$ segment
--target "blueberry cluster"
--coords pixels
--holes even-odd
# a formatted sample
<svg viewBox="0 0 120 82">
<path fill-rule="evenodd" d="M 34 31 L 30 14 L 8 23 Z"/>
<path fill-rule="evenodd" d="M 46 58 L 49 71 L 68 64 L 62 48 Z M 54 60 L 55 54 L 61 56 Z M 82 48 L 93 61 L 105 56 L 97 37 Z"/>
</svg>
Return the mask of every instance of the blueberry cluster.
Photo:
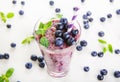
<svg viewBox="0 0 120 82">
<path fill-rule="evenodd" d="M 83 40 L 81 40 L 79 45 L 76 46 L 76 48 L 79 52 L 80 51 L 84 48 L 82 47 L 85 47 L 87 46 L 87 41 Z"/>
<path fill-rule="evenodd" d="M 83 18 L 83 22 L 84 26 L 85 29 L 89 29 L 90 25 L 89 26 L 89 22 L 93 22 L 93 18 L 91 17 L 92 13 L 91 11 L 87 11 L 85 15 L 84 13 L 82 17 Z"/>
<path fill-rule="evenodd" d="M 10 57 L 8 53 L 3 53 L 5 54 L 0 54 L 0 59 L 9 59 L 9 57 Z"/>
<path fill-rule="evenodd" d="M 39 63 L 39 67 L 44 68 L 45 67 L 44 58 L 41 56 L 37 57 L 37 56 L 33 54 L 34 55 L 31 55 L 30 59 L 33 61 L 37 61 L 37 59 Z M 31 62 L 27 62 L 25 65 L 25 66 L 27 69 L 31 69 L 32 67 L 32 63 Z"/>
<path fill-rule="evenodd" d="M 92 51 L 91 54 L 91 56 L 96 57 L 96 56 L 101 57 L 105 56 L 104 55 L 104 53 L 103 52 L 99 52 L 97 53 L 96 51 Z"/>
<path fill-rule="evenodd" d="M 97 75 L 97 79 L 99 80 L 103 80 L 105 75 L 109 74 L 108 73 L 107 69 L 101 69 L 100 72 L 101 73 Z"/>
<path fill-rule="evenodd" d="M 58 46 L 62 46 L 63 44 L 64 43 L 65 43 L 69 46 L 73 45 L 73 43 L 74 45 L 76 41 L 75 36 L 79 33 L 78 29 L 73 29 L 69 32 L 67 32 L 69 28 L 73 28 L 69 25 L 71 24 L 68 24 L 68 22 L 67 18 L 61 18 L 59 24 L 58 22 L 56 26 L 55 37 L 56 37 L 55 40 L 55 45 Z"/>
</svg>

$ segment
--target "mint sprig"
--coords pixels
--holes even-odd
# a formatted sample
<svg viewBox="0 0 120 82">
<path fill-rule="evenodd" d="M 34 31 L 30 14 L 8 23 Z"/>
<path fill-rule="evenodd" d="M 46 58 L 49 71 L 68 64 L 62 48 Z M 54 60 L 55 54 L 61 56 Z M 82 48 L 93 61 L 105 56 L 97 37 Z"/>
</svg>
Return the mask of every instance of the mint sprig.
<svg viewBox="0 0 120 82">
<path fill-rule="evenodd" d="M 6 16 L 4 12 L 0 12 L 0 18 L 5 24 L 8 18 L 9 19 L 14 17 L 14 13 L 12 12 L 8 12 Z"/>
<path fill-rule="evenodd" d="M 14 71 L 14 68 L 9 68 L 6 72 L 6 73 L 1 75 L 0 78 L 0 82 L 9 82 L 9 79 L 12 75 Z"/>
<path fill-rule="evenodd" d="M 105 53 L 108 51 L 111 53 L 113 53 L 113 48 L 111 44 L 104 40 L 100 39 L 98 39 L 98 42 L 104 45 L 103 50 L 104 54 Z"/>
<path fill-rule="evenodd" d="M 46 47 L 50 46 L 49 45 L 49 42 L 47 38 L 43 36 L 43 37 L 40 38 L 40 44 Z"/>
<path fill-rule="evenodd" d="M 33 41 L 34 40 L 34 36 L 30 36 L 26 38 L 22 41 L 22 44 L 30 44 L 32 40 Z"/>
</svg>

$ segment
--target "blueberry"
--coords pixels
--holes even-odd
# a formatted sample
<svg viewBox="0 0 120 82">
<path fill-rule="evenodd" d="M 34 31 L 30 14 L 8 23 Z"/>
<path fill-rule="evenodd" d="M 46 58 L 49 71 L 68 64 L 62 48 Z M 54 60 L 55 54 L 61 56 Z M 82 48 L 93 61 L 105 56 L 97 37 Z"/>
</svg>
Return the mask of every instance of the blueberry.
<svg viewBox="0 0 120 82">
<path fill-rule="evenodd" d="M 70 38 L 70 36 L 68 32 L 64 32 L 66 33 L 63 33 L 63 36 L 64 40 L 68 40 L 66 39 Z"/>
<path fill-rule="evenodd" d="M 21 1 L 21 5 L 25 5 L 25 1 Z"/>
<path fill-rule="evenodd" d="M 88 19 L 90 23 L 91 22 L 93 21 L 93 18 L 90 18 Z"/>
<path fill-rule="evenodd" d="M 98 55 L 98 57 L 103 57 L 104 55 L 104 53 L 103 52 L 99 52 Z"/>
<path fill-rule="evenodd" d="M 84 14 L 83 17 L 83 19 L 88 19 L 87 15 Z"/>
<path fill-rule="evenodd" d="M 100 31 L 99 33 L 98 31 L 98 36 L 102 37 L 106 34 L 102 31 Z"/>
<path fill-rule="evenodd" d="M 56 8 L 55 11 L 57 13 L 59 13 L 61 11 L 60 8 Z"/>
<path fill-rule="evenodd" d="M 80 45 L 84 47 L 87 46 L 87 41 L 83 40 L 81 42 L 80 40 Z"/>
<path fill-rule="evenodd" d="M 4 55 L 2 54 L 0 54 L 0 59 L 3 59 L 4 57 Z"/>
<path fill-rule="evenodd" d="M 56 29 L 59 30 L 63 30 L 64 26 L 62 23 L 58 23 Z"/>
<path fill-rule="evenodd" d="M 43 62 L 44 58 L 45 57 L 39 56 L 38 59 L 39 62 Z"/>
<path fill-rule="evenodd" d="M 109 0 L 109 2 L 113 2 L 115 0 Z"/>
<path fill-rule="evenodd" d="M 18 82 L 22 82 L 20 81 L 15 81 Z"/>
<path fill-rule="evenodd" d="M 32 63 L 29 62 L 25 64 L 25 66 L 27 69 L 31 69 L 32 67 Z"/>
<path fill-rule="evenodd" d="M 74 11 L 78 11 L 80 9 L 78 7 L 74 7 L 73 10 Z"/>
<path fill-rule="evenodd" d="M 100 20 L 101 22 L 105 22 L 106 18 L 105 17 L 101 17 Z"/>
<path fill-rule="evenodd" d="M 55 35 L 57 37 L 62 37 L 62 33 L 63 34 L 62 30 L 56 30 Z"/>
<path fill-rule="evenodd" d="M 59 37 L 58 36 L 55 40 L 55 44 L 56 46 L 60 46 L 63 45 L 63 39 Z"/>
<path fill-rule="evenodd" d="M 64 25 L 68 23 L 68 22 L 67 18 L 61 18 L 60 21 L 60 23 L 64 24 Z"/>
<path fill-rule="evenodd" d="M 12 25 L 11 24 L 7 24 L 6 26 L 7 28 L 11 28 Z"/>
<path fill-rule="evenodd" d="M 76 29 L 71 31 L 72 35 L 72 36 L 76 36 L 79 32 L 79 31 L 80 30 Z"/>
<path fill-rule="evenodd" d="M 76 45 L 76 49 L 79 51 L 83 50 L 82 49 L 82 46 L 78 45 L 77 47 Z"/>
<path fill-rule="evenodd" d="M 91 69 L 87 66 L 86 66 L 83 68 L 85 72 L 87 72 Z"/>
<path fill-rule="evenodd" d="M 115 71 L 114 73 L 114 77 L 119 78 L 120 78 L 120 71 Z"/>
<path fill-rule="evenodd" d="M 86 0 L 81 0 L 82 3 L 86 2 L 84 1 Z"/>
<path fill-rule="evenodd" d="M 13 0 L 12 3 L 15 4 L 18 2 L 15 0 Z"/>
<path fill-rule="evenodd" d="M 114 52 L 116 53 L 114 54 L 120 54 L 120 50 L 118 49 L 117 48 Z"/>
<path fill-rule="evenodd" d="M 44 62 L 40 62 L 39 65 L 42 69 L 43 68 L 45 67 L 45 63 Z"/>
<path fill-rule="evenodd" d="M 9 45 L 13 48 L 17 47 L 16 46 L 16 43 L 12 43 Z"/>
<path fill-rule="evenodd" d="M 22 10 L 20 10 L 19 13 L 19 15 L 24 15 L 24 11 Z"/>
<path fill-rule="evenodd" d="M 4 59 L 9 59 L 9 54 L 8 53 L 4 53 Z"/>
<path fill-rule="evenodd" d="M 70 46 L 75 44 L 76 42 L 74 38 L 72 37 L 71 37 L 67 40 L 67 44 Z"/>
<path fill-rule="evenodd" d="M 36 61 L 37 60 L 37 56 L 35 55 L 31 55 L 31 59 L 32 61 Z"/>
<path fill-rule="evenodd" d="M 112 14 L 107 14 L 107 18 L 112 18 Z"/>
<path fill-rule="evenodd" d="M 89 16 L 93 15 L 92 14 L 91 11 L 87 11 L 86 15 Z"/>
<path fill-rule="evenodd" d="M 90 25 L 89 27 L 89 24 L 85 24 L 84 27 L 85 29 L 89 29 Z"/>
<path fill-rule="evenodd" d="M 97 75 L 97 79 L 99 80 L 103 80 L 104 78 L 105 77 L 101 75 Z"/>
<path fill-rule="evenodd" d="M 119 15 L 120 15 L 120 9 L 118 9 L 117 11 L 116 9 L 116 14 Z"/>
<path fill-rule="evenodd" d="M 102 69 L 101 71 L 100 69 L 100 74 L 103 75 L 107 75 L 108 71 L 106 69 Z"/>
<path fill-rule="evenodd" d="M 97 56 L 97 52 L 96 51 L 92 51 L 91 54 L 93 57 Z"/>
<path fill-rule="evenodd" d="M 50 0 L 52 1 L 49 1 L 49 3 L 52 7 L 54 5 L 54 1 Z"/>
<path fill-rule="evenodd" d="M 88 21 L 83 21 L 83 24 L 88 24 L 90 22 Z"/>
</svg>

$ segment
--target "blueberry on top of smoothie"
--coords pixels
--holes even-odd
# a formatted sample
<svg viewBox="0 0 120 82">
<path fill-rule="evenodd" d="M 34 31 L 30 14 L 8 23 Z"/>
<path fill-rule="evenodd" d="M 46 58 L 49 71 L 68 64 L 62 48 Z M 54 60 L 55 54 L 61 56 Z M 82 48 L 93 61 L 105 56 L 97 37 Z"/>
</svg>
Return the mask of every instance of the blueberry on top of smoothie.
<svg viewBox="0 0 120 82">
<path fill-rule="evenodd" d="M 62 23 L 58 23 L 56 29 L 59 30 L 63 30 L 64 26 Z"/>
<path fill-rule="evenodd" d="M 61 18 L 60 21 L 60 23 L 64 24 L 64 25 L 68 23 L 68 22 L 67 18 Z"/>
</svg>

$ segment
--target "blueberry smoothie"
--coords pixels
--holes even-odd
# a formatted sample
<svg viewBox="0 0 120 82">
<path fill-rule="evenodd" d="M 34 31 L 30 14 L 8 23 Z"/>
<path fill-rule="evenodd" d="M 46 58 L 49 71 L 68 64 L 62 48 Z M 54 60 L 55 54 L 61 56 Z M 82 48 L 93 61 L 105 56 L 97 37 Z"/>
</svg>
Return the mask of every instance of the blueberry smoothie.
<svg viewBox="0 0 120 82">
<path fill-rule="evenodd" d="M 41 51 L 46 63 L 47 67 L 48 74 L 55 77 L 62 77 L 66 75 L 68 73 L 71 60 L 71 58 L 75 48 L 75 44 L 76 44 L 80 36 L 80 30 L 79 28 L 81 27 L 77 27 L 73 24 L 70 24 L 70 22 L 68 22 L 67 18 L 62 18 L 58 19 L 54 19 L 49 21 L 45 23 L 40 22 L 38 27 L 36 31 L 35 29 L 35 35 L 34 33 L 37 43 L 39 44 L 40 50 Z"/>
</svg>

